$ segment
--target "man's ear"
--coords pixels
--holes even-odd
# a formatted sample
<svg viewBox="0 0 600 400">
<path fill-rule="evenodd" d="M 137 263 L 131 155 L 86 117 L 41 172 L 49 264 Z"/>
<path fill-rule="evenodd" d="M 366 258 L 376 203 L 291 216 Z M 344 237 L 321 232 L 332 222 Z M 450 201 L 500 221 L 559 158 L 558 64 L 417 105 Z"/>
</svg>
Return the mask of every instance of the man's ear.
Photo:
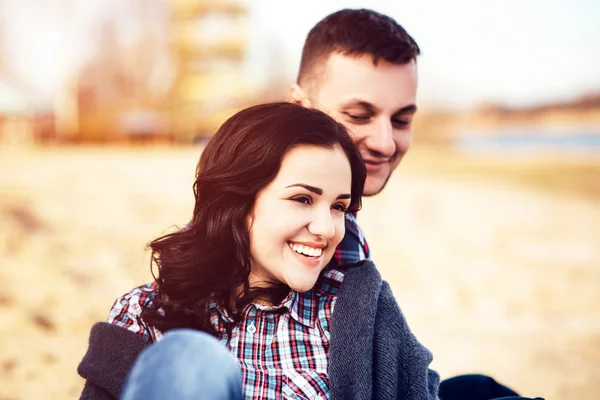
<svg viewBox="0 0 600 400">
<path fill-rule="evenodd" d="M 312 107 L 312 103 L 302 88 L 297 84 L 293 84 L 290 88 L 287 96 L 286 101 L 309 108 Z"/>
</svg>

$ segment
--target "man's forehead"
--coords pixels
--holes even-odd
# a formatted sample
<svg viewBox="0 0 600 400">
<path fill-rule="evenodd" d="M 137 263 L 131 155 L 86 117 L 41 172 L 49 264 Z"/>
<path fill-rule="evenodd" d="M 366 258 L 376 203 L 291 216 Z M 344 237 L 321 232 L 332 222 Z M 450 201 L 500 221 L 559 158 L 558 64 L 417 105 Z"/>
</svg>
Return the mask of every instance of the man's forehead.
<svg viewBox="0 0 600 400">
<path fill-rule="evenodd" d="M 412 75 L 416 74 L 416 62 L 413 60 L 405 64 L 400 64 L 392 63 L 384 59 L 379 59 L 376 63 L 373 56 L 369 54 L 349 55 L 336 52 L 330 54 L 327 58 L 323 59 L 324 72 L 327 78 L 339 77 L 339 73 L 347 70 L 367 76 L 387 76 L 392 77 L 395 75 Z"/>
<path fill-rule="evenodd" d="M 416 67 L 414 63 L 404 64 L 393 64 L 381 59 L 377 65 L 373 64 L 373 57 L 369 55 L 357 56 L 347 56 L 339 54 L 332 54 L 327 61 L 327 65 L 318 85 L 319 98 L 328 102 L 333 101 L 340 105 L 351 105 L 364 106 L 368 104 L 383 109 L 401 109 L 415 103 L 417 84 Z"/>
</svg>

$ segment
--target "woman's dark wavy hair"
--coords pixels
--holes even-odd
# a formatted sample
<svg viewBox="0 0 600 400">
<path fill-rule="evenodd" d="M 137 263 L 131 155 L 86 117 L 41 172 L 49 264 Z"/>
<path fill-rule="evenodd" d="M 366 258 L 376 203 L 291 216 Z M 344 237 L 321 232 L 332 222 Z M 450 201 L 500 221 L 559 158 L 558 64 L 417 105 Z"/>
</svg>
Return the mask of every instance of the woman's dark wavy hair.
<svg viewBox="0 0 600 400">
<path fill-rule="evenodd" d="M 174 233 L 167 234 L 152 241 L 149 245 L 152 252 L 152 265 L 156 265 L 158 272 L 155 278 L 157 293 L 152 303 L 143 310 L 143 320 L 163 331 L 183 327 L 196 329 L 216 334 L 210 324 L 208 309 L 212 294 L 218 295 L 229 315 L 238 318 L 237 312 L 258 297 L 281 299 L 290 289 L 281 285 L 265 289 L 250 288 L 248 283 L 251 261 L 249 232 L 247 222 L 258 193 L 276 177 L 285 154 L 295 146 L 308 145 L 329 148 L 340 146 L 349 160 L 352 175 L 350 212 L 359 211 L 366 172 L 361 156 L 344 126 L 323 112 L 283 102 L 258 105 L 242 110 L 226 121 L 209 142 L 201 155 L 194 184 L 195 205 L 191 222 L 188 226 Z M 244 289 L 234 302 L 230 301 L 232 294 L 240 287 Z"/>
</svg>

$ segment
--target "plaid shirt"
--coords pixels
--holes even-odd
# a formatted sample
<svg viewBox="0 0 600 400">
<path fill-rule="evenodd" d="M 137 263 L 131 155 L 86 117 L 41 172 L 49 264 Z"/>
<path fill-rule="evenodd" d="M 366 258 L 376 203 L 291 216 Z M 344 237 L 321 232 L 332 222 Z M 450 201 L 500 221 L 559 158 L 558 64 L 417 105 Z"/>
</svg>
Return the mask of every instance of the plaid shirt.
<svg viewBox="0 0 600 400">
<path fill-rule="evenodd" d="M 369 257 L 368 246 L 353 214 L 346 214 L 346 235 L 334 253 L 335 262 L 326 268 L 313 289 L 305 293 L 291 292 L 279 305 L 273 306 L 250 304 L 243 310 L 239 321 L 235 323 L 216 299 L 209 306 L 211 323 L 218 333 L 218 338 L 238 359 L 242 373 L 244 396 L 249 399 L 310 399 L 329 398 L 329 382 L 327 373 L 331 319 L 338 291 L 343 280 L 343 272 L 335 267 L 341 264 L 358 261 Z M 163 335 L 159 330 L 144 323 L 141 317 L 142 308 L 151 304 L 156 293 L 156 284 L 152 283 L 134 289 L 117 300 L 109 313 L 108 322 L 125 328 L 152 342 L 160 340 Z"/>
</svg>

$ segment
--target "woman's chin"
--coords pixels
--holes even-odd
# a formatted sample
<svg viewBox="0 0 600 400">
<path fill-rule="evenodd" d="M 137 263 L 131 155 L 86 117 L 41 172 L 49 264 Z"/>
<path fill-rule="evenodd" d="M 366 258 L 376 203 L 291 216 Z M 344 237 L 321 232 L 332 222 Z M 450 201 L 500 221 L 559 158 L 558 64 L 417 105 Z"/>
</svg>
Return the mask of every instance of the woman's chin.
<svg viewBox="0 0 600 400">
<path fill-rule="evenodd" d="M 289 282 L 288 285 L 291 289 L 297 292 L 302 293 L 306 292 L 310 290 L 315 286 L 316 282 L 316 280 L 312 281 L 298 282 Z"/>
</svg>

